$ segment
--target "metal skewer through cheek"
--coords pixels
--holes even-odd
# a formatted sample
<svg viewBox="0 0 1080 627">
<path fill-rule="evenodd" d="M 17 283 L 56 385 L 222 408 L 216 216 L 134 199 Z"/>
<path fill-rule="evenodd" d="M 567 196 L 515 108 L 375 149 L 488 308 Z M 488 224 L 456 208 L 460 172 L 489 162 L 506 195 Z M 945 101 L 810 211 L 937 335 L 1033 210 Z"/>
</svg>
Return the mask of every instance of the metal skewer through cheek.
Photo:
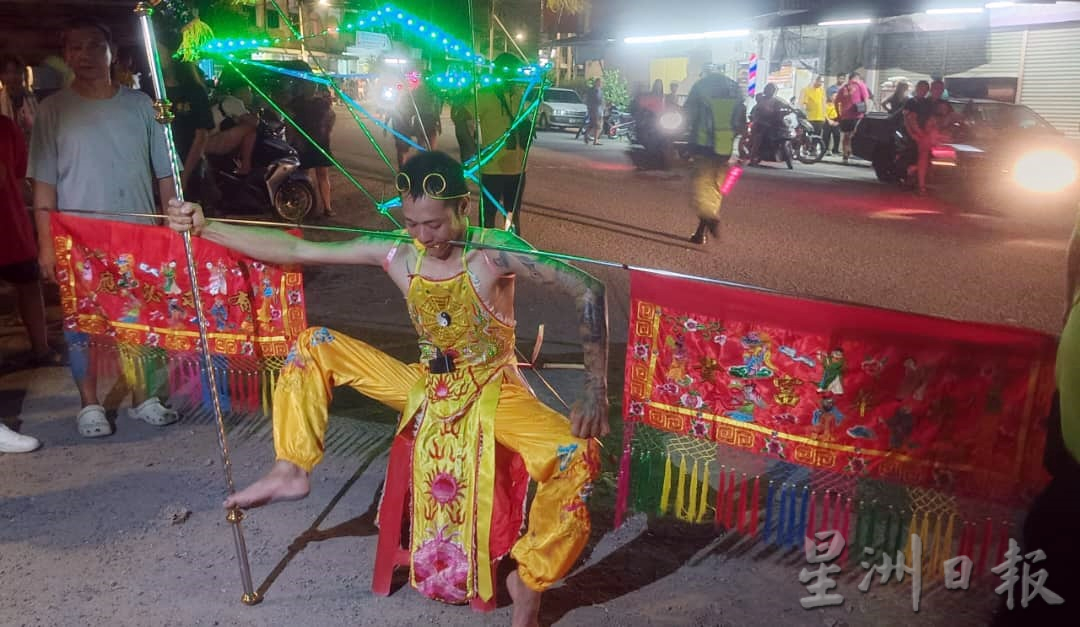
<svg viewBox="0 0 1080 627">
<path fill-rule="evenodd" d="M 147 1 L 136 4 L 135 13 L 138 17 L 148 60 L 150 73 L 156 98 L 155 105 L 157 121 L 163 125 L 177 200 L 183 200 L 179 158 L 176 149 L 171 127 L 172 115 L 167 97 L 151 19 L 153 9 Z M 207 376 L 214 413 L 218 428 L 218 435 L 228 492 L 231 496 L 235 490 L 220 398 L 206 331 L 206 322 L 199 294 L 196 269 L 190 233 L 184 231 L 183 240 L 188 270 L 191 280 L 191 287 L 199 330 L 199 339 L 204 368 Z M 240 567 L 243 590 L 242 603 L 252 606 L 262 600 L 261 596 L 254 590 L 242 527 L 243 512 L 236 507 L 227 512 L 226 518 L 232 528 L 237 558 Z"/>
</svg>

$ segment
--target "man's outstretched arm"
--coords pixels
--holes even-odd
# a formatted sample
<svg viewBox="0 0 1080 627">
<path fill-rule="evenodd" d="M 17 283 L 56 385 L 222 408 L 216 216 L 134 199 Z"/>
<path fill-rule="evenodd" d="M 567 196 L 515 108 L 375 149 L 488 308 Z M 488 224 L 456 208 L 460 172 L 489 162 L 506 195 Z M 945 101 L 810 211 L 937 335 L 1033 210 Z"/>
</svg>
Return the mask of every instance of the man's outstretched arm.
<svg viewBox="0 0 1080 627">
<path fill-rule="evenodd" d="M 201 237 L 252 258 L 272 264 L 339 264 L 380 265 L 394 244 L 394 240 L 365 236 L 343 242 L 311 242 L 272 228 L 257 227 L 207 222 L 199 205 L 173 200 L 168 207 L 168 226 L 178 232 L 191 231 L 193 235 Z"/>
<path fill-rule="evenodd" d="M 571 410 L 572 431 L 575 436 L 584 438 L 605 436 L 610 432 L 607 391 L 608 336 L 605 285 L 594 277 L 568 264 L 523 252 L 489 251 L 488 256 L 496 266 L 510 273 L 528 277 L 543 285 L 557 288 L 575 297 L 585 365 L 585 384 L 582 398 Z"/>
</svg>

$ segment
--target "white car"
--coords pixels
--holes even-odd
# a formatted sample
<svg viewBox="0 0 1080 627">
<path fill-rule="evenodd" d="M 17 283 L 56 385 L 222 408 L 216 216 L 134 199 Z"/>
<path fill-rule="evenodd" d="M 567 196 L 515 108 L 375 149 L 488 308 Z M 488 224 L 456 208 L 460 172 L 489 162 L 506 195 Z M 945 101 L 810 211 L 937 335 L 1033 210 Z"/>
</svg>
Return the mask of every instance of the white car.
<svg viewBox="0 0 1080 627">
<path fill-rule="evenodd" d="M 551 88 L 546 91 L 544 99 L 541 105 L 537 124 L 539 129 L 543 130 L 562 129 L 572 128 L 576 129 L 584 126 L 587 112 L 587 107 L 575 90 L 561 88 Z"/>
</svg>

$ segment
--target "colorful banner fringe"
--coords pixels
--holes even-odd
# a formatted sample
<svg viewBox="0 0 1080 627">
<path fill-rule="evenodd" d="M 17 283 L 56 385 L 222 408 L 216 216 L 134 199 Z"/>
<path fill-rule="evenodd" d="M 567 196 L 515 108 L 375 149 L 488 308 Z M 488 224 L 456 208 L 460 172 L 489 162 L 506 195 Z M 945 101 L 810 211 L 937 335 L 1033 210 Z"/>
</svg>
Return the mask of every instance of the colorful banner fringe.
<svg viewBox="0 0 1080 627">
<path fill-rule="evenodd" d="M 856 478 L 869 478 L 1012 503 L 1023 502 L 1046 480 L 1041 464 L 1045 434 L 1041 418 L 1047 415 L 1053 390 L 1054 337 L 1022 329 L 947 320 L 878 309 L 798 299 L 633 272 L 623 417 L 628 424 L 624 453 L 632 459 L 621 468 L 618 510 L 620 519 L 634 478 L 633 423 L 642 423 L 660 431 L 715 443 L 770 459 Z M 776 527 L 785 531 L 802 513 L 803 505 L 780 486 L 782 515 Z M 721 475 L 719 490 L 733 496 Z"/>
</svg>

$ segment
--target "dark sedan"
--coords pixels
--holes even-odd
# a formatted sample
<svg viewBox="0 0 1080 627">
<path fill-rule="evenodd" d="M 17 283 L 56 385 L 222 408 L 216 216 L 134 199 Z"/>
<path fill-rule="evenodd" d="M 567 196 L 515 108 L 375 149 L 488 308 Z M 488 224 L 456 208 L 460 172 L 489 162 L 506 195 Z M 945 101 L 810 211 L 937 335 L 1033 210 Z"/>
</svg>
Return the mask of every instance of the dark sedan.
<svg viewBox="0 0 1080 627">
<path fill-rule="evenodd" d="M 1080 142 L 1067 138 L 1027 106 L 987 100 L 951 99 L 950 103 L 959 115 L 950 132 L 950 139 L 932 148 L 930 181 L 957 187 L 973 198 L 996 204 L 1042 205 L 1064 203 L 1074 205 L 1080 194 L 1078 179 L 1080 159 Z M 914 159 L 914 151 L 903 130 L 902 117 L 898 115 L 870 114 L 857 126 L 852 145 L 855 155 L 870 160 L 880 181 L 897 181 L 906 178 L 906 167 Z"/>
</svg>

